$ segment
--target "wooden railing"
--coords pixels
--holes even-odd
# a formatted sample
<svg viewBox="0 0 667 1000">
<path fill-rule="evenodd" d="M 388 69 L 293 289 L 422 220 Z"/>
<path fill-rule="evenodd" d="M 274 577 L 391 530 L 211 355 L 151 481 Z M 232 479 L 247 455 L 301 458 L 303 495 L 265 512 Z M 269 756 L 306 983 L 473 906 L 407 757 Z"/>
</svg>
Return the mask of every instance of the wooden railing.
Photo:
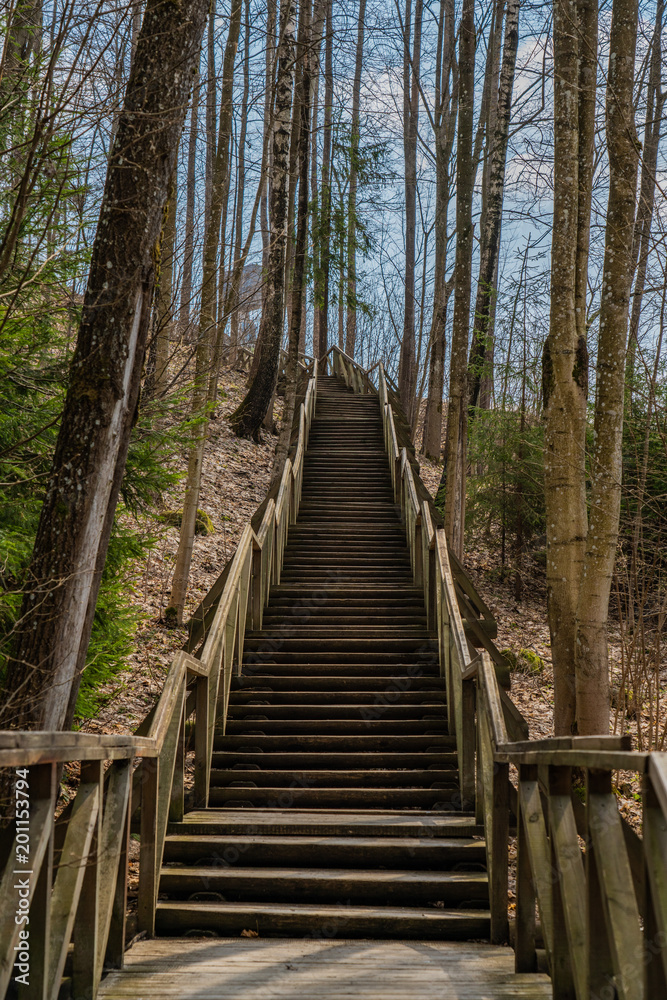
<svg viewBox="0 0 667 1000">
<path fill-rule="evenodd" d="M 628 737 L 574 737 L 527 741 L 525 721 L 499 683 L 504 678 L 485 648 L 479 655 L 468 641 L 461 612 L 473 597 L 454 584 L 447 543 L 438 512 L 429 501 L 411 460 L 405 420 L 398 407 L 396 391 L 380 363 L 377 386 L 395 497 L 406 529 L 415 583 L 423 586 L 429 626 L 438 632 L 440 670 L 446 681 L 448 722 L 457 742 L 462 808 L 473 808 L 485 831 L 491 914 L 491 939 L 498 944 L 513 938 L 516 971 L 528 973 L 544 965 L 552 977 L 555 1000 L 661 1000 L 667 996 L 667 754 L 631 752 Z M 642 775 L 642 832 L 639 836 L 620 813 L 612 777 L 621 770 Z M 335 348 L 332 368 L 356 392 L 374 391 L 367 372 Z M 512 928 L 508 919 L 509 835 L 516 835 L 516 910 Z"/>
<path fill-rule="evenodd" d="M 168 824 L 184 817 L 187 750 L 193 751 L 194 772 L 191 802 L 196 808 L 207 804 L 213 742 L 216 729 L 224 731 L 232 675 L 241 669 L 245 628 L 260 629 L 271 583 L 279 581 L 289 526 L 296 518 L 301 496 L 304 456 L 316 402 L 318 364 L 313 362 L 305 396 L 294 419 L 295 446 L 284 465 L 276 500 L 268 499 L 257 531 L 247 524 L 226 573 L 225 580 L 197 658 L 182 650 L 173 659 L 160 698 L 134 736 L 107 736 L 69 732 L 0 732 L 0 767 L 14 769 L 17 810 L 13 842 L 5 842 L 0 890 L 0 998 L 5 996 L 12 980 L 21 984 L 21 955 L 27 955 L 29 986 L 24 995 L 45 1000 L 57 1000 L 64 974 L 71 979 L 71 995 L 79 1000 L 94 998 L 104 967 L 121 967 L 125 947 L 130 829 L 140 833 L 137 930 L 154 935 L 159 873 Z M 74 800 L 60 809 L 59 780 L 63 765 L 80 767 L 80 779 Z M 185 735 L 194 731 L 193 747 L 189 747 Z"/>
</svg>

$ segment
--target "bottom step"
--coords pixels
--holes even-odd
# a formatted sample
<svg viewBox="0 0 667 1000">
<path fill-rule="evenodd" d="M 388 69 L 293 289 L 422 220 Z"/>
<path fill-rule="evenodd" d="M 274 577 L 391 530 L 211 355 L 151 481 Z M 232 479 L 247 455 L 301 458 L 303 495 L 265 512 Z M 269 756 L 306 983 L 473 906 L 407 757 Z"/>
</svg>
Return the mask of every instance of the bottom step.
<svg viewBox="0 0 667 1000">
<path fill-rule="evenodd" d="M 260 935 L 302 935 L 306 937 L 329 939 L 336 937 L 384 938 L 434 940 L 457 940 L 488 939 L 490 932 L 490 913 L 485 910 L 453 910 L 422 908 L 349 906 L 343 901 L 338 905 L 296 905 L 188 902 L 159 902 L 156 915 L 156 933 L 167 935 L 214 931 L 217 935 L 239 934 L 246 929 Z"/>
</svg>

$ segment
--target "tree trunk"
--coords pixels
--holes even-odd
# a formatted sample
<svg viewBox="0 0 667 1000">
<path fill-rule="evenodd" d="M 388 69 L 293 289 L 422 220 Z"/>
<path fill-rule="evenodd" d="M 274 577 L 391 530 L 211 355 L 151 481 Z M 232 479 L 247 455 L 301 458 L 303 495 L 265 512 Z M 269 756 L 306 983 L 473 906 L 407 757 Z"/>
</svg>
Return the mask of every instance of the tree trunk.
<svg viewBox="0 0 667 1000">
<path fill-rule="evenodd" d="M 450 292 L 446 283 L 448 236 L 448 211 L 452 194 L 450 165 L 457 119 L 458 71 L 455 60 L 455 8 L 453 0 L 441 0 L 436 70 L 434 125 L 436 172 L 436 199 L 434 229 L 434 291 L 433 312 L 430 339 L 430 352 L 427 399 L 422 446 L 423 453 L 434 461 L 439 461 L 442 441 L 442 415 L 446 338 L 447 310 Z"/>
<path fill-rule="evenodd" d="M 481 237 L 481 257 L 474 316 L 473 337 L 468 375 L 468 402 L 471 420 L 480 401 L 480 390 L 483 382 L 491 378 L 492 338 L 491 318 L 499 258 L 506 161 L 514 77 L 518 44 L 519 0 L 508 0 L 499 93 L 496 107 L 494 132 L 489 138 L 486 209 L 484 216 L 484 231 Z"/>
<path fill-rule="evenodd" d="M 299 347 L 304 306 L 304 286 L 308 225 L 310 130 L 310 80 L 311 0 L 301 0 L 297 56 L 299 93 L 295 95 L 294 105 L 299 109 L 300 120 L 294 124 L 299 134 L 297 155 L 298 173 L 298 203 L 291 291 L 291 311 L 286 369 L 286 388 L 281 430 L 273 468 L 274 474 L 280 473 L 288 453 L 294 416 L 298 375 Z"/>
<path fill-rule="evenodd" d="M 200 91 L 200 74 L 197 70 L 193 91 L 190 122 L 188 157 L 188 167 L 186 187 L 186 213 L 183 258 L 183 275 L 181 285 L 179 324 L 181 337 L 189 328 L 192 303 L 192 281 L 194 250 L 195 190 L 196 178 L 197 134 Z"/>
<path fill-rule="evenodd" d="M 208 8 L 202 0 L 184 6 L 157 0 L 148 0 L 108 170 L 75 354 L 55 453 L 28 574 L 32 589 L 25 596 L 13 654 L 12 668 L 8 672 L 1 720 L 3 727 L 58 730 L 72 723 L 74 698 L 79 685 L 139 393 L 154 280 L 154 256 Z"/>
<path fill-rule="evenodd" d="M 320 265 L 319 240 L 319 209 L 320 199 L 318 189 L 318 174 L 317 169 L 318 151 L 319 103 L 320 57 L 326 11 L 327 7 L 326 0 L 315 0 L 313 19 L 312 39 L 313 39 L 311 76 L 311 97 L 312 113 L 311 146 L 310 160 L 311 164 L 311 200 L 313 207 L 311 214 L 311 245 L 313 280 L 313 357 L 320 357 L 319 346 L 319 324 L 320 314 L 316 291 Z"/>
<path fill-rule="evenodd" d="M 333 0 L 326 0 L 325 69 L 325 87 L 321 195 L 320 211 L 321 213 L 319 246 L 320 268 L 315 277 L 315 302 L 319 311 L 318 322 L 319 333 L 318 342 L 319 357 L 323 357 L 328 351 L 328 323 L 331 227 L 331 169 L 333 90 L 334 79 L 333 68 Z"/>
<path fill-rule="evenodd" d="M 358 177 L 358 162 L 360 138 L 360 95 L 364 45 L 365 17 L 366 0 L 359 0 L 355 70 L 353 83 L 349 189 L 348 204 L 347 253 L 348 261 L 347 296 L 346 353 L 353 358 L 355 354 L 356 334 L 357 282 L 356 265 L 356 208 Z"/>
<path fill-rule="evenodd" d="M 609 734 L 609 674 L 607 640 L 607 625 L 610 589 L 617 547 L 621 493 L 623 406 L 627 329 L 633 265 L 632 256 L 638 160 L 638 144 L 634 127 L 633 87 L 637 28 L 637 0 L 613 0 L 606 102 L 606 133 L 610 172 L 598 349 L 596 402 L 591 477 L 590 519 L 577 614 L 576 675 L 576 713 L 578 734 Z"/>
<path fill-rule="evenodd" d="M 217 284 L 216 279 L 220 228 L 226 194 L 229 188 L 229 159 L 233 106 L 234 70 L 241 22 L 242 0 L 233 0 L 223 63 L 223 75 L 218 142 L 213 171 L 210 213 L 207 220 L 203 258 L 200 317 L 191 405 L 193 415 L 200 418 L 190 450 L 183 511 L 169 607 L 166 612 L 170 620 L 182 622 L 194 541 L 195 528 L 208 419 L 204 414 L 209 392 L 209 377 L 211 373 L 211 341 L 216 329 Z"/>
<path fill-rule="evenodd" d="M 282 0 L 274 119 L 273 126 L 273 163 L 271 169 L 271 195 L 270 214 L 271 236 L 266 290 L 258 338 L 260 354 L 256 373 L 245 397 L 229 420 L 237 436 L 257 436 L 272 399 L 277 380 L 283 323 L 284 275 L 288 191 L 287 191 L 290 136 L 290 116 L 294 62 L 294 0 Z"/>
<path fill-rule="evenodd" d="M 635 361 L 644 287 L 646 279 L 654 205 L 658 152 L 663 114 L 667 92 L 661 89 L 662 50 L 661 43 L 665 5 L 663 0 L 657 0 L 656 23 L 652 43 L 643 149 L 642 165 L 633 254 L 633 264 L 636 268 L 636 272 L 629 333 L 627 378 L 630 404 L 632 403 Z"/>
<path fill-rule="evenodd" d="M 465 489 L 465 463 L 467 420 L 467 366 L 473 238 L 472 203 L 474 180 L 472 151 L 473 128 L 475 40 L 474 0 L 464 0 L 460 26 L 459 47 L 459 130 L 457 150 L 457 192 L 456 213 L 457 235 L 454 275 L 454 308 L 450 362 L 450 373 L 443 478 L 438 495 L 439 504 L 444 507 L 445 532 L 457 555 L 462 558 L 465 511 L 462 499 Z"/>
<path fill-rule="evenodd" d="M 159 398 L 165 394 L 168 383 L 168 367 L 170 352 L 170 338 L 175 311 L 174 262 L 176 243 L 177 172 L 177 171 L 176 167 L 166 210 L 159 257 L 160 265 L 157 296 L 155 309 L 156 323 L 155 368 L 153 382 L 153 394 Z"/>
<path fill-rule="evenodd" d="M 574 0 L 556 0 L 554 7 L 554 207 L 551 266 L 551 296 L 550 327 L 543 354 L 542 369 L 545 439 L 544 451 L 547 540 L 547 578 L 548 612 L 554 670 L 554 722 L 556 735 L 569 735 L 575 730 L 576 702 L 574 670 L 577 602 L 587 527 L 585 484 L 585 449 L 587 369 L 586 347 L 579 342 L 575 301 L 577 269 L 579 184 L 579 116 L 577 96 L 579 91 L 577 26 L 577 10 Z"/>
<path fill-rule="evenodd" d="M 236 210 L 234 252 L 234 270 L 238 267 L 241 254 L 242 242 L 243 208 L 245 193 L 245 151 L 247 128 L 247 118 L 250 76 L 249 72 L 250 54 L 250 19 L 249 0 L 245 0 L 244 49 L 244 83 L 241 110 L 241 124 L 238 145 Z M 235 290 L 232 300 L 232 310 L 230 324 L 230 361 L 235 364 L 238 354 L 239 322 L 239 299 L 238 290 Z"/>
<path fill-rule="evenodd" d="M 404 184 L 405 194 L 405 272 L 404 295 L 404 323 L 399 362 L 398 385 L 403 408 L 411 427 L 415 417 L 415 392 L 416 370 L 415 347 L 415 239 L 416 235 L 417 151 L 419 98 L 419 81 L 423 0 L 415 0 L 414 33 L 411 26 L 412 15 L 411 0 L 406 0 L 406 9 L 404 29 L 403 92 Z"/>
</svg>

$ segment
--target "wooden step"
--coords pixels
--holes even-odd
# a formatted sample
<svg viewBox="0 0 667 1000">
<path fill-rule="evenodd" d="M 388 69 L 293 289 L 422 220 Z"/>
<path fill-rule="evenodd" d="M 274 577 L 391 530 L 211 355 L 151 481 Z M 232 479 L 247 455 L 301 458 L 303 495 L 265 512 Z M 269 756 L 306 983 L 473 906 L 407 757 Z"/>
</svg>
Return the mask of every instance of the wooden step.
<svg viewBox="0 0 667 1000">
<path fill-rule="evenodd" d="M 347 938 L 398 938 L 466 940 L 489 937 L 489 911 L 476 910 L 405 907 L 326 905 L 260 904 L 162 901 L 157 904 L 156 927 L 159 934 L 180 934 L 196 930 L 238 935 L 244 930 L 253 930 L 260 935 L 323 935 L 327 938 L 342 934 Z"/>
<path fill-rule="evenodd" d="M 206 837 L 213 835 L 229 837 L 263 835 L 331 837 L 425 837 L 434 841 L 444 838 L 461 837 L 468 838 L 483 835 L 483 827 L 476 823 L 474 814 L 465 812 L 340 809 L 333 811 L 283 808 L 261 809 L 210 809 L 188 812 L 181 823 L 169 823 L 168 834 Z"/>
<path fill-rule="evenodd" d="M 317 904 L 330 904 L 345 900 L 347 904 L 376 903 L 387 905 L 435 906 L 439 903 L 452 908 L 467 907 L 483 904 L 488 908 L 488 881 L 485 873 L 406 870 L 374 870 L 315 868 L 248 867 L 244 864 L 231 866 L 182 866 L 162 867 L 159 890 L 173 898 L 187 899 L 194 894 L 219 893 L 223 902 L 263 901 Z"/>
<path fill-rule="evenodd" d="M 457 787 L 458 779 L 458 770 L 398 769 L 329 769 L 269 770 L 262 761 L 262 766 L 254 765 L 252 770 L 245 770 L 237 767 L 224 769 L 211 768 L 211 784 L 217 787 L 229 787 L 233 783 L 235 787 L 246 781 L 254 783 L 258 787 L 289 787 L 293 781 L 306 788 L 357 788 L 373 787 L 388 788 L 397 787 L 430 789 L 436 784 Z"/>
<path fill-rule="evenodd" d="M 295 750 L 307 752 L 407 752 L 449 750 L 453 750 L 457 744 L 454 738 L 443 734 L 401 735 L 394 734 L 384 735 L 374 732 L 367 735 L 335 734 L 319 735 L 293 734 L 275 734 L 263 736 L 244 734 L 215 735 L 214 740 L 214 750 L 232 750 L 237 749 L 247 752 L 250 748 L 259 747 L 264 751 L 282 752 Z"/>
<path fill-rule="evenodd" d="M 432 869 L 437 872 L 448 870 L 481 870 L 487 861 L 484 840 L 467 837 L 353 837 L 282 835 L 209 835 L 204 837 L 187 834 L 169 834 L 165 840 L 164 863 L 178 862 L 184 865 L 215 866 L 227 867 L 237 864 L 256 866 L 312 867 L 323 861 L 326 867 L 351 869 L 379 867 L 391 868 Z"/>
<path fill-rule="evenodd" d="M 441 788 L 384 788 L 380 787 L 350 788 L 326 787 L 306 788 L 289 785 L 283 787 L 253 788 L 246 786 L 232 787 L 211 787 L 209 795 L 209 806 L 220 809 L 227 804 L 235 808 L 252 807 L 318 809 L 407 809 L 411 808 L 449 810 L 457 811 L 460 806 L 460 796 L 457 786 L 447 785 Z"/>
</svg>

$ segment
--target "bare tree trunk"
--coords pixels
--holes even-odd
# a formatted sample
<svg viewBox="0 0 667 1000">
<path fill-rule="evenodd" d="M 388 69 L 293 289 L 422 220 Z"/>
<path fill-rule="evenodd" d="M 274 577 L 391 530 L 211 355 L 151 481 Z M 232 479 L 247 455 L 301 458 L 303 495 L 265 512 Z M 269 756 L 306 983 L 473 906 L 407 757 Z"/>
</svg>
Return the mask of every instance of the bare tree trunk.
<svg viewBox="0 0 667 1000">
<path fill-rule="evenodd" d="M 483 381 L 491 378 L 492 338 L 491 318 L 499 258 L 506 160 L 511 112 L 511 104 L 518 43 L 519 0 L 508 0 L 499 94 L 496 102 L 495 129 L 491 136 L 488 158 L 486 210 L 484 214 L 484 231 L 481 238 L 481 257 L 474 316 L 473 337 L 468 375 L 468 402 L 471 420 L 480 400 L 480 391 Z"/>
<path fill-rule="evenodd" d="M 206 150 L 205 173 L 205 217 L 208 221 L 211 206 L 213 182 L 213 168 L 216 151 L 216 110 L 217 96 L 215 54 L 215 32 L 217 0 L 212 0 L 212 7 L 208 25 L 207 52 L 206 120 Z"/>
<path fill-rule="evenodd" d="M 320 244 L 319 235 L 320 199 L 318 189 L 318 174 L 317 170 L 318 152 L 319 106 L 319 92 L 321 49 L 327 6 L 326 0 L 315 0 L 312 36 L 313 40 L 311 80 L 312 125 L 311 134 L 311 201 L 314 207 L 311 216 L 311 245 L 313 280 L 313 357 L 320 357 L 319 344 L 319 328 L 320 312 L 317 293 L 320 270 Z"/>
<path fill-rule="evenodd" d="M 448 237 L 448 211 L 452 194 L 450 166 L 456 125 L 458 105 L 458 69 L 455 59 L 455 6 L 453 0 L 441 0 L 437 54 L 434 120 L 436 172 L 436 199 L 434 229 L 434 296 L 431 332 L 427 399 L 422 446 L 423 453 L 436 462 L 440 457 L 442 436 L 442 415 L 446 338 L 447 310 L 450 291 L 446 284 Z"/>
<path fill-rule="evenodd" d="M 288 453 L 294 416 L 298 375 L 299 344 L 304 306 L 304 286 L 308 225 L 310 130 L 310 74 L 311 10 L 312 0 L 301 0 L 297 54 L 298 69 L 297 73 L 299 93 L 295 95 L 294 105 L 299 108 L 299 121 L 292 120 L 299 133 L 298 146 L 298 195 L 297 224 L 291 292 L 292 303 L 286 369 L 286 393 L 280 435 L 273 468 L 274 474 L 278 474 L 281 470 Z"/>
<path fill-rule="evenodd" d="M 465 515 L 462 499 L 465 490 L 467 414 L 467 365 L 473 240 L 472 205 L 474 178 L 472 155 L 475 45 L 474 0 L 464 0 L 459 35 L 459 130 L 457 150 L 457 195 L 456 210 L 457 236 L 454 275 L 454 308 L 450 362 L 449 399 L 448 403 L 443 478 L 437 499 L 444 508 L 445 529 L 448 540 L 458 555 L 462 558 Z"/>
<path fill-rule="evenodd" d="M 182 622 L 193 548 L 208 419 L 204 415 L 209 392 L 209 380 L 211 364 L 211 341 L 216 328 L 217 287 L 216 280 L 220 228 L 225 200 L 229 187 L 229 157 L 233 107 L 233 93 L 234 71 L 241 22 L 242 0 L 233 0 L 224 57 L 218 142 L 213 171 L 210 212 L 207 221 L 203 259 L 200 318 L 191 406 L 193 414 L 201 418 L 190 450 L 183 511 L 169 606 L 166 613 L 171 621 Z"/>
<path fill-rule="evenodd" d="M 274 119 L 273 126 L 273 162 L 271 170 L 271 236 L 267 288 L 258 338 L 260 355 L 256 374 L 243 401 L 229 419 L 237 436 L 257 436 L 272 399 L 277 380 L 283 323 L 284 275 L 288 189 L 287 191 L 290 135 L 290 116 L 294 62 L 294 0 L 282 0 Z"/>
<path fill-rule="evenodd" d="M 576 719 L 576 698 L 574 673 L 577 603 L 587 529 L 585 485 L 585 429 L 587 378 L 587 354 L 579 339 L 575 300 L 578 250 L 579 160 L 580 156 L 578 95 L 579 85 L 578 14 L 574 0 L 556 0 L 554 7 L 554 211 L 552 245 L 550 330 L 544 348 L 542 365 L 545 430 L 545 495 L 547 534 L 547 574 L 548 612 L 554 668 L 554 723 L 557 736 L 573 733 Z"/>
<path fill-rule="evenodd" d="M 358 162 L 360 138 L 360 94 L 364 47 L 365 16 L 366 0 L 359 0 L 355 70 L 353 83 L 349 189 L 348 204 L 347 255 L 348 274 L 347 279 L 347 302 L 346 353 L 351 357 L 355 356 L 356 333 L 357 285 L 356 260 L 356 207 L 358 180 Z"/>
<path fill-rule="evenodd" d="M 108 170 L 75 354 L 48 487 L 42 509 L 28 576 L 32 584 L 24 600 L 3 698 L 2 727 L 60 729 L 72 723 L 74 703 L 84 665 L 96 601 L 138 400 L 154 280 L 154 256 L 208 8 L 204 0 L 195 0 L 185 7 L 158 0 L 148 0 Z"/>
<path fill-rule="evenodd" d="M 402 405 L 411 426 L 414 420 L 416 368 L 415 349 L 415 255 L 417 164 L 416 160 L 419 104 L 419 81 L 423 0 L 416 0 L 413 33 L 411 0 L 406 0 L 404 32 L 403 87 L 404 186 L 405 190 L 405 264 L 404 321 L 399 363 L 398 383 Z"/>
<path fill-rule="evenodd" d="M 609 673 L 607 639 L 607 625 L 610 590 L 618 537 L 621 489 L 623 413 L 627 329 L 633 265 L 632 259 L 638 160 L 638 144 L 634 127 L 633 87 L 637 28 L 637 0 L 613 0 L 606 102 L 606 133 L 610 172 L 598 348 L 597 385 L 591 477 L 590 519 L 577 614 L 576 677 L 576 707 L 577 731 L 583 735 L 609 733 Z"/>
<path fill-rule="evenodd" d="M 177 170 L 176 166 L 165 214 L 159 257 L 159 275 L 155 309 L 155 367 L 152 379 L 152 391 L 155 396 L 162 397 L 166 391 L 168 380 L 168 367 L 170 352 L 170 342 L 175 310 L 174 264 L 176 236 Z"/>
<path fill-rule="evenodd" d="M 333 87 L 334 82 L 333 65 L 333 0 L 326 0 L 325 65 L 325 85 L 322 168 L 319 239 L 320 268 L 315 281 L 315 296 L 316 306 L 319 310 L 318 324 L 319 330 L 318 344 L 319 356 L 323 357 L 328 352 L 328 325 L 331 227 L 331 170 Z"/>
<path fill-rule="evenodd" d="M 234 254 L 234 269 L 238 266 L 241 254 L 242 242 L 243 208 L 245 193 L 245 153 L 250 75 L 249 71 L 250 55 L 250 17 L 249 0 L 245 0 L 244 49 L 244 84 L 241 109 L 241 125 L 238 143 L 236 208 Z M 230 324 L 230 361 L 235 364 L 238 354 L 239 318 L 238 308 L 239 302 L 238 290 L 232 298 L 232 310 Z"/>
<path fill-rule="evenodd" d="M 186 211 L 183 259 L 183 275 L 181 285 L 179 324 L 181 336 L 189 328 L 192 303 L 192 280 L 194 253 L 195 180 L 196 174 L 197 134 L 200 91 L 200 74 L 197 70 L 193 91 L 191 110 L 188 155 L 188 167 L 186 187 Z"/>
<path fill-rule="evenodd" d="M 654 205 L 658 152 L 663 114 L 667 92 L 661 89 L 662 52 L 661 45 L 665 0 L 657 0 L 656 21 L 652 44 L 644 135 L 642 165 L 633 254 L 633 263 L 636 267 L 636 273 L 629 331 L 627 378 L 630 406 L 632 402 L 635 361 L 643 294 L 646 279 Z"/>
</svg>

